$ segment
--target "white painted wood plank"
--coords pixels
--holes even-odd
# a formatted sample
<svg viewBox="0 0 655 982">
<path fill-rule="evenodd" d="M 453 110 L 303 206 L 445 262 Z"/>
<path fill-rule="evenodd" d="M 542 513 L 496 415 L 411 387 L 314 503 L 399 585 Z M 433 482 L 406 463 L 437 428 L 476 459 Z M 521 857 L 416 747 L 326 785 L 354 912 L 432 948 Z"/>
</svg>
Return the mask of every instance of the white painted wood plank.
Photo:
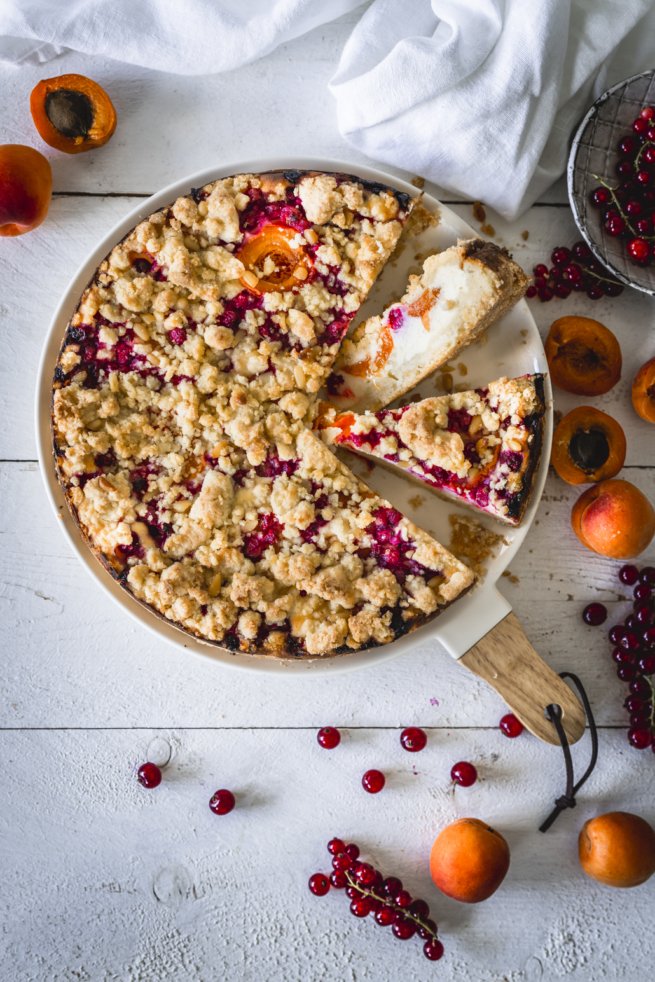
<svg viewBox="0 0 655 982">
<path fill-rule="evenodd" d="M 47 504 L 35 464 L 0 465 L 1 534 L 0 589 L 5 654 L 0 665 L 0 687 L 4 696 L 0 712 L 0 726 L 184 725 L 279 726 L 339 724 L 366 725 L 496 726 L 504 708 L 497 696 L 445 655 L 434 641 L 424 641 L 414 651 L 379 666 L 326 678 L 272 677 L 235 672 L 162 643 L 115 606 L 84 571 L 61 534 Z M 503 578 L 500 587 L 510 600 L 537 650 L 558 670 L 569 669 L 581 674 L 601 723 L 624 725 L 624 686 L 616 679 L 604 630 L 586 627 L 579 618 L 582 607 L 593 599 L 607 602 L 611 610 L 609 625 L 625 608 L 616 575 L 618 564 L 585 551 L 569 529 L 569 513 L 577 492 L 551 477 L 540 513 L 511 570 L 518 582 Z M 655 470 L 628 469 L 628 476 L 655 500 Z M 655 561 L 655 544 L 643 559 Z"/>
<path fill-rule="evenodd" d="M 138 203 L 138 198 L 56 197 L 48 221 L 34 232 L 16 239 L 0 239 L 0 329 L 8 341 L 8 356 L 0 360 L 0 383 L 5 424 L 0 435 L 0 459 L 30 459 L 36 456 L 33 426 L 33 388 L 36 370 L 48 324 L 67 283 L 93 246 L 119 219 Z M 586 400 L 615 416 L 624 427 L 628 441 L 628 464 L 655 465 L 655 428 L 637 418 L 630 404 L 630 385 L 636 371 L 645 359 L 655 356 L 655 311 L 651 298 L 628 289 L 619 298 L 594 302 L 576 295 L 565 301 L 529 302 L 544 337 L 553 319 L 567 313 L 597 317 L 617 333 L 625 356 L 622 381 L 607 395 L 588 400 L 557 391 L 555 407 L 565 412 Z M 496 241 L 510 248 L 527 271 L 550 254 L 554 245 L 575 241 L 573 219 L 565 208 L 535 207 L 520 221 L 508 225 L 489 212 L 488 220 L 496 231 Z M 458 205 L 454 209 L 477 228 L 470 205 Z M 525 229 L 530 233 L 526 243 L 520 235 Z"/>
<path fill-rule="evenodd" d="M 654 821 L 655 772 L 614 733 L 602 733 L 600 767 L 581 794 L 576 811 L 564 813 L 546 835 L 536 831 L 563 785 L 561 756 L 525 736 L 510 742 L 498 733 L 432 731 L 426 750 L 411 757 L 400 748 L 397 731 L 359 730 L 347 733 L 336 752 L 321 751 L 311 731 L 179 731 L 0 733 L 4 793 L 2 854 L 3 888 L 0 895 L 3 929 L 0 977 L 38 982 L 78 979 L 140 982 L 233 979 L 243 982 L 395 982 L 399 979 L 533 982 L 566 978 L 572 982 L 648 978 L 652 965 L 652 884 L 631 891 L 611 890 L 585 878 L 576 861 L 577 831 L 589 816 L 617 808 L 635 811 Z M 306 889 L 309 874 L 329 867 L 325 843 L 335 833 L 359 844 L 364 855 L 431 905 L 447 953 L 437 967 L 426 961 L 415 938 L 403 944 L 371 922 L 353 919 L 342 891 L 317 899 Z M 470 907 L 445 898 L 432 886 L 427 869 L 429 849 L 437 831 L 458 817 L 480 816 L 507 836 L 512 858 L 507 878 L 492 900 Z M 168 738 L 176 751 L 159 789 L 141 789 L 133 774 L 155 736 Z M 477 764 L 481 780 L 471 789 L 453 788 L 448 778 L 451 764 L 465 758 Z M 228 817 L 213 816 L 206 804 L 216 787 L 232 788 L 238 806 Z M 370 765 L 386 771 L 388 784 L 377 797 L 367 795 L 358 782 Z"/>
</svg>

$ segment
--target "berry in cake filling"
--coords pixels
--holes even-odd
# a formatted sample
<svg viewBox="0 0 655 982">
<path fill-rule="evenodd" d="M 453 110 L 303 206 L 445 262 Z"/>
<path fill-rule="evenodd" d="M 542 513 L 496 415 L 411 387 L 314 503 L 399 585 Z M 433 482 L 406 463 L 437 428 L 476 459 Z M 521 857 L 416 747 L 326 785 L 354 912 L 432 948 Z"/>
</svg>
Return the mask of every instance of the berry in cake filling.
<svg viewBox="0 0 655 982">
<path fill-rule="evenodd" d="M 285 526 L 271 513 L 260 514 L 256 531 L 244 535 L 244 552 L 249 559 L 256 560 L 260 559 L 266 550 L 277 543 Z"/>
<path fill-rule="evenodd" d="M 417 544 L 405 538 L 398 526 L 402 519 L 401 513 L 391 507 L 381 507 L 374 512 L 374 521 L 364 529 L 371 538 L 370 552 L 380 567 L 390 570 L 400 582 L 410 575 L 414 575 L 429 579 L 440 576 L 440 571 L 427 568 L 412 558 Z M 361 549 L 359 555 L 367 556 L 367 549 Z"/>
</svg>

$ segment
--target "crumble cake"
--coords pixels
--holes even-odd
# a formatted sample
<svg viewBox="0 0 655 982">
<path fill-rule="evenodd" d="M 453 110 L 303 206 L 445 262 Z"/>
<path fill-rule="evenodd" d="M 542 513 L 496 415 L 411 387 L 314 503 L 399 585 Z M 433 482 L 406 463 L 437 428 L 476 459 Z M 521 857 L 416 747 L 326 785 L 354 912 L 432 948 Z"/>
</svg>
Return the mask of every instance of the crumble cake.
<svg viewBox="0 0 655 982">
<path fill-rule="evenodd" d="M 232 176 L 191 192 L 142 221 L 102 262 L 67 328 L 54 376 L 53 433 L 57 472 L 73 514 L 91 549 L 127 590 L 153 610 L 203 640 L 237 650 L 282 656 L 322 656 L 387 643 L 431 617 L 472 585 L 474 574 L 354 477 L 308 428 L 317 398 L 351 320 L 395 246 L 413 202 L 406 194 L 345 175 L 287 171 L 283 173 Z"/>
<path fill-rule="evenodd" d="M 525 512 L 542 445 L 544 404 L 542 375 L 534 374 L 511 379 L 501 378 L 482 388 L 421 400 L 403 407 L 359 414 L 328 410 L 316 423 L 325 442 L 377 460 L 394 470 L 399 470 L 434 491 L 473 507 L 511 525 L 518 525 Z"/>
<path fill-rule="evenodd" d="M 421 275 L 410 275 L 407 291 L 399 302 L 391 304 L 382 314 L 371 317 L 361 324 L 344 340 L 327 386 L 331 402 L 340 408 L 375 411 L 399 398 L 477 338 L 520 299 L 528 285 L 528 278 L 505 250 L 490 242 L 474 238 L 426 258 Z"/>
</svg>

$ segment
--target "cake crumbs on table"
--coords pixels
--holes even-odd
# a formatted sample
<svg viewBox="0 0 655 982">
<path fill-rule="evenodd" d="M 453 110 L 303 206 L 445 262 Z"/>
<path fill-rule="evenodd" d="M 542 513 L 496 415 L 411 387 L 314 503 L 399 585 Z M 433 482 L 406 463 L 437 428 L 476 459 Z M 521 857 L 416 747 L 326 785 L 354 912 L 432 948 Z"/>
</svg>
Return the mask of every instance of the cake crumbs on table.
<svg viewBox="0 0 655 982">
<path fill-rule="evenodd" d="M 420 190 L 424 188 L 426 183 L 425 178 L 418 175 L 411 179 L 410 183 L 415 187 Z"/>
<path fill-rule="evenodd" d="M 525 229 L 519 234 L 521 234 L 521 238 L 525 241 L 527 241 L 529 237 L 529 230 Z"/>
<path fill-rule="evenodd" d="M 474 218 L 481 224 L 486 221 L 486 211 L 484 205 L 479 201 L 475 201 L 472 206 L 472 210 Z"/>
<path fill-rule="evenodd" d="M 519 584 L 519 578 L 508 569 L 502 573 L 502 576 L 508 579 L 510 583 L 515 584 Z"/>
<path fill-rule="evenodd" d="M 466 364 L 462 362 L 460 362 L 457 366 L 458 373 L 462 376 L 466 376 L 468 373 L 468 368 Z"/>
<path fill-rule="evenodd" d="M 423 505 L 425 501 L 425 497 L 420 494 L 416 494 L 408 499 L 410 505 L 415 509 L 417 509 Z"/>
<path fill-rule="evenodd" d="M 449 514 L 449 520 L 451 531 L 451 536 L 448 548 L 459 559 L 480 576 L 484 574 L 487 561 L 495 556 L 501 545 L 507 544 L 506 538 L 502 535 L 484 527 L 470 517 L 456 514 Z"/>
<path fill-rule="evenodd" d="M 420 199 L 414 206 L 406 222 L 401 238 L 407 238 L 411 236 L 418 235 L 430 228 L 438 226 L 440 222 L 440 215 L 428 209 Z"/>
<path fill-rule="evenodd" d="M 481 224 L 481 230 L 484 235 L 491 237 L 495 237 L 496 233 L 495 227 L 489 223 Z"/>
</svg>

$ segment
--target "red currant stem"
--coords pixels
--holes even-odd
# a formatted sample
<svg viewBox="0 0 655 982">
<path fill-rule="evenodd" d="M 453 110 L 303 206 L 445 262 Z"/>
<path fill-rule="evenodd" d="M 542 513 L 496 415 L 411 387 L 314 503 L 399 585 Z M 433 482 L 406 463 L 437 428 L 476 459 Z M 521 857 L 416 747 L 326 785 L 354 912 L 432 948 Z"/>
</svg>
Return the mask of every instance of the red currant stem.
<svg viewBox="0 0 655 982">
<path fill-rule="evenodd" d="M 639 168 L 640 160 L 644 150 L 650 146 L 655 146 L 655 144 L 651 141 L 645 141 L 642 145 L 634 161 L 633 166 L 636 172 Z"/>
<path fill-rule="evenodd" d="M 587 267 L 584 267 L 585 274 L 603 282 L 621 285 L 616 279 L 606 277 L 599 274 L 595 272 Z"/>
<path fill-rule="evenodd" d="M 345 874 L 350 886 L 354 887 L 364 895 L 374 899 L 385 905 L 393 908 L 398 913 L 411 920 L 429 934 L 433 940 L 437 940 L 437 934 L 432 931 L 419 917 L 409 912 L 408 908 L 402 908 L 394 904 L 392 900 L 381 897 L 372 891 L 365 888 L 351 877 L 350 871 L 346 870 Z"/>
<path fill-rule="evenodd" d="M 595 174 L 591 174 L 599 183 L 611 193 L 612 200 L 618 211 L 621 217 L 629 229 L 633 236 L 648 240 L 652 240 L 655 239 L 655 235 L 641 235 L 637 233 L 631 224 L 628 216 L 624 211 L 615 193 L 616 189 L 610 186 L 603 178 Z"/>
</svg>

